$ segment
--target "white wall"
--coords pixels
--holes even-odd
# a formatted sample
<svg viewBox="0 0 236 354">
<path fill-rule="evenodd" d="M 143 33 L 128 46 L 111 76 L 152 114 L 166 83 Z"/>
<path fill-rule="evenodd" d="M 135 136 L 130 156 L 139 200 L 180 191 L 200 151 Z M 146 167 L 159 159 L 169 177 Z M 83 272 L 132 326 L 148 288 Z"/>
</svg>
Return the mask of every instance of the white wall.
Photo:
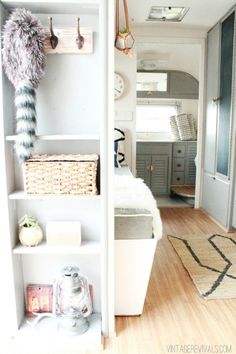
<svg viewBox="0 0 236 354">
<path fill-rule="evenodd" d="M 192 114 L 195 119 L 197 120 L 198 114 L 198 100 L 184 99 L 185 100 L 181 100 L 182 110 L 183 114 L 184 113 Z"/>
<path fill-rule="evenodd" d="M 126 135 L 126 142 L 125 146 L 126 152 L 126 160 L 132 172 L 135 173 L 136 155 L 135 123 L 136 103 L 136 57 L 132 58 L 115 49 L 115 71 L 122 75 L 124 79 L 125 83 L 125 90 L 123 95 L 119 99 L 115 101 L 115 127 L 124 128 Z"/>
</svg>

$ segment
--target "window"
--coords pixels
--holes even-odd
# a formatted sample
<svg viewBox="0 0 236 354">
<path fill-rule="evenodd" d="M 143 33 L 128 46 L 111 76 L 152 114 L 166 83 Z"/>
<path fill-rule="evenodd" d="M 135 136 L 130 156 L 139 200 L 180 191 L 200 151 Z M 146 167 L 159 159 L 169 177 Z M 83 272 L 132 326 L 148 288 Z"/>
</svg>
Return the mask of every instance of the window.
<svg viewBox="0 0 236 354">
<path fill-rule="evenodd" d="M 161 104 L 143 104 L 137 105 L 136 116 L 136 132 L 144 132 L 165 133 L 169 133 L 170 131 L 169 117 L 178 114 L 178 104 L 165 104 L 167 105 Z"/>
<path fill-rule="evenodd" d="M 167 90 L 167 86 L 168 74 L 166 73 L 154 73 L 138 72 L 137 75 L 136 91 L 151 91 L 166 92 Z M 146 68 L 151 65 L 150 61 L 147 61 L 143 60 L 142 62 L 141 60 L 141 65 Z"/>
</svg>

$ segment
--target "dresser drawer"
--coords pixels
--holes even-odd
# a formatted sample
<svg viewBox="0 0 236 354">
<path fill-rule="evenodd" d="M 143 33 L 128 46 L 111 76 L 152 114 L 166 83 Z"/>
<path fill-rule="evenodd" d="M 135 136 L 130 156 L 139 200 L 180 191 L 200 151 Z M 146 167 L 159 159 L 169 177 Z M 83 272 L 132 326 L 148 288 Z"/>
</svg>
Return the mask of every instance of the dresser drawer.
<svg viewBox="0 0 236 354">
<path fill-rule="evenodd" d="M 184 172 L 175 172 L 177 171 L 173 172 L 172 177 L 172 185 L 183 185 L 184 183 Z"/>
<path fill-rule="evenodd" d="M 174 143 L 173 148 L 173 156 L 176 157 L 185 157 L 185 152 L 186 148 L 185 144 L 181 143 Z"/>
<path fill-rule="evenodd" d="M 173 158 L 173 162 L 172 166 L 173 172 L 176 171 L 183 172 L 184 170 L 185 164 L 184 166 L 185 162 L 185 159 L 183 158 Z"/>
</svg>

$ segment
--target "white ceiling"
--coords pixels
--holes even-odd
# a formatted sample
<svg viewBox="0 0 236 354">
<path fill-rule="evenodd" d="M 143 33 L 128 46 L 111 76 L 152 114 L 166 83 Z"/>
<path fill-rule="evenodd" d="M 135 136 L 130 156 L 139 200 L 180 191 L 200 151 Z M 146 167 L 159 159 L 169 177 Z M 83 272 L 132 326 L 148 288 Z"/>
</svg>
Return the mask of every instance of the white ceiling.
<svg viewBox="0 0 236 354">
<path fill-rule="evenodd" d="M 168 0 L 127 0 L 129 11 L 129 15 L 133 24 L 136 25 L 141 25 L 145 24 L 148 26 L 153 26 L 157 22 L 147 22 L 145 21 L 148 16 L 151 6 L 171 6 L 188 7 L 190 8 L 188 12 L 184 18 L 181 23 L 174 24 L 176 26 L 177 24 L 180 28 L 189 26 L 192 27 L 197 27 L 207 29 L 209 29 L 216 24 L 219 19 L 225 15 L 227 11 L 231 9 L 236 2 L 236 0 Z M 174 25 L 171 23 L 161 22 L 162 26 L 169 26 Z"/>
</svg>

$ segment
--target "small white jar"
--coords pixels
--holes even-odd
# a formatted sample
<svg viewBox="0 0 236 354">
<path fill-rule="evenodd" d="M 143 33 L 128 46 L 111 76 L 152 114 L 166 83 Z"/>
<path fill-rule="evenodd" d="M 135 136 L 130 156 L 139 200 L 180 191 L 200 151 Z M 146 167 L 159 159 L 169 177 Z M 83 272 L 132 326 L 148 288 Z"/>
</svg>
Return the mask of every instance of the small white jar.
<svg viewBox="0 0 236 354">
<path fill-rule="evenodd" d="M 19 238 L 22 245 L 27 246 L 36 246 L 42 241 L 43 237 L 43 235 L 41 227 L 38 225 L 31 227 L 23 227 L 25 226 L 20 227 L 19 234 Z"/>
</svg>

